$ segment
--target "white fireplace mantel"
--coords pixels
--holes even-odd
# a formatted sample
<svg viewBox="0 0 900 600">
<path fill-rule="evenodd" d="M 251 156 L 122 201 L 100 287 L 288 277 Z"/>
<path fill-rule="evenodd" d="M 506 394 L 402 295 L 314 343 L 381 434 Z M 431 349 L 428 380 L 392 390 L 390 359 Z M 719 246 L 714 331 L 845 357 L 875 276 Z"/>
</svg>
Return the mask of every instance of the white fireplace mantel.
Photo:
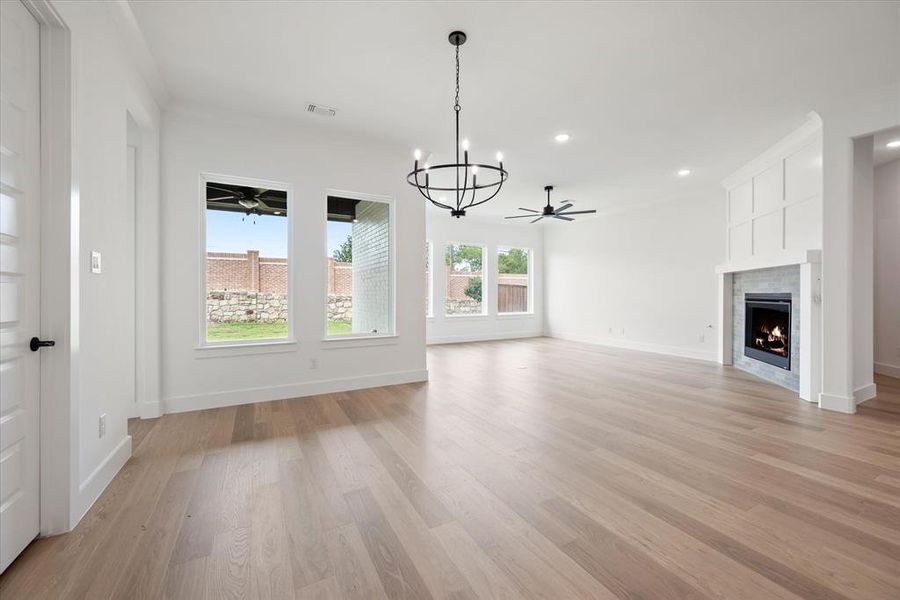
<svg viewBox="0 0 900 600">
<path fill-rule="evenodd" d="M 757 256 L 716 266 L 715 270 L 717 274 L 729 273 L 794 265 L 801 265 L 807 263 L 821 263 L 821 250 L 812 249 L 797 251 L 786 251 L 770 256 Z"/>
<path fill-rule="evenodd" d="M 800 347 L 799 394 L 801 398 L 810 402 L 818 402 L 821 383 L 821 251 L 814 249 L 800 251 L 782 252 L 775 255 L 754 257 L 717 266 L 718 282 L 718 361 L 724 365 L 732 365 L 733 347 L 733 273 L 793 265 L 800 265 Z"/>
</svg>

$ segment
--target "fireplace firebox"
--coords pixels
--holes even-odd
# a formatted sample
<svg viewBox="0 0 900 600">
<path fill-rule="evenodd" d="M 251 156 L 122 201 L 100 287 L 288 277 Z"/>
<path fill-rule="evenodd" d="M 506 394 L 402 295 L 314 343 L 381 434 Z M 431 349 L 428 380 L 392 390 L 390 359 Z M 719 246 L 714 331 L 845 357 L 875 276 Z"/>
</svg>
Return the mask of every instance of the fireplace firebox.
<svg viewBox="0 0 900 600">
<path fill-rule="evenodd" d="M 791 293 L 757 293 L 755 294 L 745 294 L 745 340 L 744 355 L 786 370 L 790 370 L 791 362 Z"/>
</svg>

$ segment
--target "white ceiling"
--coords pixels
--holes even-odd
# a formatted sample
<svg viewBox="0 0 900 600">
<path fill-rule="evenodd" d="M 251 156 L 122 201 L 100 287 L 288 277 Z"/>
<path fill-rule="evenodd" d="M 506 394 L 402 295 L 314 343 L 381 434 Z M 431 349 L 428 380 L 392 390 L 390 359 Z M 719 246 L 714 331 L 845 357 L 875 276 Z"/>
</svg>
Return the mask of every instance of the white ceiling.
<svg viewBox="0 0 900 600">
<path fill-rule="evenodd" d="M 542 204 L 544 183 L 556 184 L 555 199 L 574 198 L 581 209 L 620 210 L 644 203 L 714 192 L 724 177 L 802 123 L 808 112 L 857 92 L 900 83 L 900 3 L 712 3 L 690 2 L 627 3 L 499 2 L 344 3 L 230 2 L 168 2 L 132 0 L 131 5 L 173 99 L 289 119 L 322 119 L 303 112 L 308 100 L 336 107 L 339 115 L 326 126 L 392 139 L 406 148 L 426 148 L 446 157 L 452 150 L 453 54 L 446 35 L 455 28 L 466 31 L 470 39 L 462 48 L 462 133 L 472 141 L 472 157 L 487 161 L 501 148 L 511 177 L 508 188 L 494 201 L 478 209 L 484 214 L 504 214 L 518 206 Z M 573 135 L 569 144 L 558 145 L 552 137 L 562 130 Z M 682 166 L 694 170 L 688 179 L 674 176 Z"/>
</svg>

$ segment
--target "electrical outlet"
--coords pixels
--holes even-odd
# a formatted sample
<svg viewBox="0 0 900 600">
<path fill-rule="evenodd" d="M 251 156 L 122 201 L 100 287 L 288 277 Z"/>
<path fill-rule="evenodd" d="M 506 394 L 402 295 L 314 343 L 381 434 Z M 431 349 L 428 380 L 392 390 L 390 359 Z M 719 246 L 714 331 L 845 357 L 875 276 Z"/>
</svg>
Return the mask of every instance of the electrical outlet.
<svg viewBox="0 0 900 600">
<path fill-rule="evenodd" d="M 311 358 L 310 361 L 310 369 L 314 370 L 319 368 L 318 367 L 318 359 L 316 358 Z"/>
<path fill-rule="evenodd" d="M 99 438 L 103 438 L 106 433 L 106 417 L 107 417 L 106 413 L 102 413 L 99 418 Z"/>
<path fill-rule="evenodd" d="M 698 339 L 700 343 L 704 343 L 705 341 L 705 336 L 702 332 L 700 335 L 699 333 Z"/>
<path fill-rule="evenodd" d="M 613 328 L 610 326 L 608 329 L 608 333 L 611 334 L 613 333 Z"/>
<path fill-rule="evenodd" d="M 624 327 L 620 329 L 620 335 L 625 335 L 625 329 Z"/>
</svg>

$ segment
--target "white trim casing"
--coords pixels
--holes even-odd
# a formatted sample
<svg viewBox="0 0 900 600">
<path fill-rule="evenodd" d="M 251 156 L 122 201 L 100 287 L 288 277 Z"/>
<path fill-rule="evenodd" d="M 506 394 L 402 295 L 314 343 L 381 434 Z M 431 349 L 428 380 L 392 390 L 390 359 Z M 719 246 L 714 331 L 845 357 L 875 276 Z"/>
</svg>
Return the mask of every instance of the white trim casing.
<svg viewBox="0 0 900 600">
<path fill-rule="evenodd" d="M 77 498 L 78 416 L 77 390 L 73 374 L 77 372 L 77 349 L 79 244 L 78 237 L 78 190 L 74 183 L 72 144 L 71 33 L 49 0 L 25 0 L 24 4 L 40 23 L 41 115 L 41 337 L 57 341 L 53 352 L 41 352 L 40 420 L 40 534 L 46 536 L 66 532 L 74 525 L 71 508 L 73 499 Z"/>
<path fill-rule="evenodd" d="M 198 332 L 196 352 L 205 353 L 206 356 L 213 356 L 206 350 L 215 348 L 221 349 L 224 355 L 240 355 L 245 347 L 252 353 L 260 353 L 260 348 L 269 344 L 275 346 L 274 351 L 283 351 L 283 344 L 296 344 L 296 303 L 293 299 L 296 276 L 296 262 L 293 257 L 294 237 L 294 199 L 293 186 L 288 183 L 259 178 L 200 172 L 199 177 L 199 185 L 198 250 L 200 258 L 197 277 L 198 283 Z M 208 342 L 206 338 L 207 256 L 206 231 L 206 187 L 208 183 L 216 183 L 281 190 L 286 191 L 287 221 L 287 253 L 288 283 L 287 306 L 288 321 L 287 338 L 266 338 L 243 341 L 233 340 L 218 342 Z"/>
<path fill-rule="evenodd" d="M 434 244 L 432 240 L 426 238 L 427 268 L 427 294 L 426 319 L 434 319 L 434 275 L 435 271 L 434 266 Z"/>
</svg>

